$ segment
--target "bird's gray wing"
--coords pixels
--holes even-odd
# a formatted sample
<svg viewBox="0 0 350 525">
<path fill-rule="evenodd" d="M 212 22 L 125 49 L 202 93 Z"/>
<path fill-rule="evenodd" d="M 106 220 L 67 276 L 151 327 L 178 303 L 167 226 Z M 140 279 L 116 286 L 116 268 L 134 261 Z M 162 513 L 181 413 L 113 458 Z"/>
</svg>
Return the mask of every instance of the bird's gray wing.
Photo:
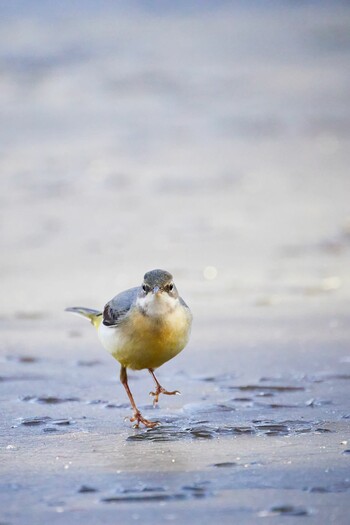
<svg viewBox="0 0 350 525">
<path fill-rule="evenodd" d="M 135 287 L 122 292 L 116 296 L 110 301 L 106 304 L 104 309 L 103 316 L 103 324 L 106 326 L 116 326 L 122 322 L 125 317 L 128 313 L 135 302 L 139 291 L 139 287 Z"/>
</svg>

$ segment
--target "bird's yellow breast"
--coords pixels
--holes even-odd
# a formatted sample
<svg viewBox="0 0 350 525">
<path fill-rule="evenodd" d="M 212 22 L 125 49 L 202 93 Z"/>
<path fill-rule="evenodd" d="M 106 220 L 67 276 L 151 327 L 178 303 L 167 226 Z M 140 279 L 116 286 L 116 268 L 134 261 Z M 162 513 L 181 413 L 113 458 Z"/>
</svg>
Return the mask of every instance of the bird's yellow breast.
<svg viewBox="0 0 350 525">
<path fill-rule="evenodd" d="M 185 346 L 189 338 L 191 323 L 191 314 L 186 308 L 180 307 L 161 318 L 156 318 L 145 315 L 136 308 L 128 317 L 128 319 L 116 328 L 100 325 L 99 332 L 100 339 L 109 352 L 125 367 L 133 369 L 156 368 L 177 355 Z"/>
</svg>

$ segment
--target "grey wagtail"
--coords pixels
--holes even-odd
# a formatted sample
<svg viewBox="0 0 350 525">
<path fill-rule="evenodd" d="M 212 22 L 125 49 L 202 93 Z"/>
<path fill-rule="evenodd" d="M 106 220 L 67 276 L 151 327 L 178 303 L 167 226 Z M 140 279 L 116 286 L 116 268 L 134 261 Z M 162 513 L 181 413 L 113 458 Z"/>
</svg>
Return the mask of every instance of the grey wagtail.
<svg viewBox="0 0 350 525">
<path fill-rule="evenodd" d="M 97 330 L 99 339 L 103 345 L 121 365 L 120 378 L 128 396 L 133 410 L 133 416 L 129 420 L 135 424 L 136 429 L 140 423 L 151 428 L 158 424 L 144 418 L 136 405 L 128 385 L 127 368 L 134 370 L 148 369 L 155 382 L 155 391 L 150 393 L 154 398 L 154 405 L 158 404 L 159 394 L 172 395 L 179 394 L 179 391 L 168 391 L 160 385 L 153 371 L 177 355 L 187 344 L 191 330 L 192 316 L 190 309 L 179 295 L 170 272 L 158 269 L 146 272 L 142 285 L 121 292 L 108 302 L 102 312 L 86 308 L 77 307 L 67 308 L 66 311 L 76 313 L 88 318 Z"/>
</svg>

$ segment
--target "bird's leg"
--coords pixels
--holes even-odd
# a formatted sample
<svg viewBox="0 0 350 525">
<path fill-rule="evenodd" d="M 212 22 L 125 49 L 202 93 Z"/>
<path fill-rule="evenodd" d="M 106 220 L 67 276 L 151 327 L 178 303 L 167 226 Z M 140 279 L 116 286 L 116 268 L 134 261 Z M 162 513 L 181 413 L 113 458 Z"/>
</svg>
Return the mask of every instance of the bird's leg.
<svg viewBox="0 0 350 525">
<path fill-rule="evenodd" d="M 153 405 L 156 406 L 158 402 L 160 393 L 161 394 L 169 395 L 173 395 L 180 394 L 180 392 L 176 390 L 174 391 L 168 391 L 161 386 L 156 377 L 153 369 L 150 368 L 148 369 L 153 378 L 155 382 L 156 386 L 155 392 L 150 392 L 150 395 L 154 397 L 153 401 Z"/>
<path fill-rule="evenodd" d="M 127 374 L 126 368 L 123 366 L 121 366 L 120 375 L 120 380 L 124 387 L 129 398 L 132 407 L 134 412 L 133 418 L 129 418 L 131 422 L 135 422 L 134 428 L 139 428 L 140 423 L 144 424 L 146 427 L 151 428 L 155 427 L 159 422 L 152 422 L 144 418 L 141 413 L 138 409 L 133 398 L 133 396 L 128 385 Z"/>
</svg>

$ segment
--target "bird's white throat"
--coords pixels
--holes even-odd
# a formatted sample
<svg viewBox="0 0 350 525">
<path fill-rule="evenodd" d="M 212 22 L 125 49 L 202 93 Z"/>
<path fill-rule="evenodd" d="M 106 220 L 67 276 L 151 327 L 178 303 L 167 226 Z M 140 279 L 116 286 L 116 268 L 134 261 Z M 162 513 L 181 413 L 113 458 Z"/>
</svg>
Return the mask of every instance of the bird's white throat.
<svg viewBox="0 0 350 525">
<path fill-rule="evenodd" d="M 156 294 L 150 293 L 143 297 L 138 297 L 136 303 L 137 307 L 139 307 L 145 315 L 153 317 L 158 317 L 163 316 L 172 312 L 179 304 L 178 298 L 171 297 L 168 293 L 164 292 Z"/>
</svg>

